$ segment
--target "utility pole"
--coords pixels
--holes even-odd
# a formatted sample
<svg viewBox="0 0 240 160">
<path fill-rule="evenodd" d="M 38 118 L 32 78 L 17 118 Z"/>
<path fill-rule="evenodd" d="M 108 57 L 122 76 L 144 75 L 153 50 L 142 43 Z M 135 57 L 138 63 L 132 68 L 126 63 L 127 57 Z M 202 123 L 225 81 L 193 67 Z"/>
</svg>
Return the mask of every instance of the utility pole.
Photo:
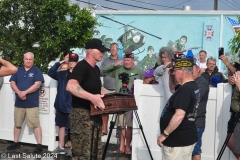
<svg viewBox="0 0 240 160">
<path fill-rule="evenodd" d="M 90 0 L 88 0 L 88 9 L 90 9 Z"/>
<path fill-rule="evenodd" d="M 214 10 L 218 10 L 218 0 L 214 0 Z"/>
</svg>

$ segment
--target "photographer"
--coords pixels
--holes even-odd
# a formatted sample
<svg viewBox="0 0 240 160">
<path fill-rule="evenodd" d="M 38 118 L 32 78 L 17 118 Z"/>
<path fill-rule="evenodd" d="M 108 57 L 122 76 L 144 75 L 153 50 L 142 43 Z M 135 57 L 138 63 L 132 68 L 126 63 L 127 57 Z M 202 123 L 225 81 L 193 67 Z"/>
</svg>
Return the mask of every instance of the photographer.
<svg viewBox="0 0 240 160">
<path fill-rule="evenodd" d="M 143 71 L 142 69 L 134 65 L 134 55 L 131 51 L 126 51 L 124 56 L 124 60 L 116 62 L 115 64 L 111 64 L 103 68 L 103 73 L 108 76 L 115 78 L 115 86 L 116 92 L 129 94 L 129 91 L 134 81 L 134 78 L 142 79 Z M 120 146 L 120 153 L 131 154 L 130 145 L 132 138 L 132 111 L 119 115 L 116 124 L 118 126 L 122 126 L 123 130 L 122 130 Z M 126 148 L 125 145 L 125 138 L 126 140 Z M 113 152 L 117 154 L 117 151 Z M 119 65 L 122 63 L 123 62 L 123 65 Z"/>
</svg>

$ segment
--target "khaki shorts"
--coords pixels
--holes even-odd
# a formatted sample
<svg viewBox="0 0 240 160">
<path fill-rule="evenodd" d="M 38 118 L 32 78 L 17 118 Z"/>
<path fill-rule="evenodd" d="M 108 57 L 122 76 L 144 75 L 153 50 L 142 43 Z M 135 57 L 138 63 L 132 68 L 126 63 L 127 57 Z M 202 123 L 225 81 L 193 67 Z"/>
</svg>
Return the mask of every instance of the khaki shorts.
<svg viewBox="0 0 240 160">
<path fill-rule="evenodd" d="M 26 116 L 27 116 L 27 126 L 30 128 L 36 128 L 40 127 L 39 114 L 39 107 L 29 108 L 21 108 L 15 107 L 14 114 L 14 125 L 17 127 L 21 127 L 23 123 Z"/>
<path fill-rule="evenodd" d="M 192 152 L 196 143 L 195 143 L 192 145 L 181 147 L 168 147 L 164 145 L 163 147 L 162 160 L 192 160 Z"/>
<path fill-rule="evenodd" d="M 133 111 L 127 111 L 129 112 L 125 112 L 124 114 L 118 114 L 117 120 L 115 126 L 124 126 L 133 127 Z"/>
</svg>

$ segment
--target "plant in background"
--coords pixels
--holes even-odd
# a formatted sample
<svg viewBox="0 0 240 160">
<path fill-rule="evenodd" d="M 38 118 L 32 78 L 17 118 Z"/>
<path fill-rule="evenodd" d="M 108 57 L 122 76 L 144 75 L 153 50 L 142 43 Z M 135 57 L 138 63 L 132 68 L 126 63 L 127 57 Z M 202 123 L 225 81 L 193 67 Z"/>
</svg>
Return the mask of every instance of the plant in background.
<svg viewBox="0 0 240 160">
<path fill-rule="evenodd" d="M 232 53 L 236 53 L 238 57 L 240 46 L 240 29 L 236 29 L 235 31 L 235 35 L 234 36 L 230 41 L 229 43 L 230 47 Z M 237 16 L 238 21 L 240 24 L 240 16 Z"/>
<path fill-rule="evenodd" d="M 227 56 L 230 63 L 238 62 L 239 64 L 239 60 L 238 53 L 225 52 L 225 56 Z M 228 73 L 227 68 L 224 64 L 223 69 L 223 74 L 227 77 L 228 77 Z"/>
<path fill-rule="evenodd" d="M 29 51 L 35 53 L 35 60 L 34 65 L 40 68 L 43 72 L 47 72 L 48 63 L 58 57 L 61 52 L 68 50 L 71 48 L 80 48 L 85 46 L 86 41 L 93 37 L 94 31 L 94 27 L 98 24 L 96 19 L 92 17 L 90 11 L 85 9 L 81 9 L 78 5 L 69 3 L 69 0 L 52 0 L 48 1 L 40 0 L 0 0 L 0 51 L 2 51 L 2 55 L 5 59 L 10 61 L 17 66 L 22 66 L 23 54 Z"/>
</svg>

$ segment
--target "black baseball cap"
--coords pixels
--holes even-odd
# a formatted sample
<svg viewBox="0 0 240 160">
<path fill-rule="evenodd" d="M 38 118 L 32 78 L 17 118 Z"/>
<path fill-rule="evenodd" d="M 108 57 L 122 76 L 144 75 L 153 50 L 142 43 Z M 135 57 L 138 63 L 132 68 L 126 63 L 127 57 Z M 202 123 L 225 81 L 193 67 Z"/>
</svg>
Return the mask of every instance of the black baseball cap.
<svg viewBox="0 0 240 160">
<path fill-rule="evenodd" d="M 105 47 L 103 42 L 99 39 L 94 39 L 96 38 L 89 40 L 86 44 L 85 49 L 97 49 L 101 52 L 104 52 L 109 51 L 111 50 Z"/>
</svg>

